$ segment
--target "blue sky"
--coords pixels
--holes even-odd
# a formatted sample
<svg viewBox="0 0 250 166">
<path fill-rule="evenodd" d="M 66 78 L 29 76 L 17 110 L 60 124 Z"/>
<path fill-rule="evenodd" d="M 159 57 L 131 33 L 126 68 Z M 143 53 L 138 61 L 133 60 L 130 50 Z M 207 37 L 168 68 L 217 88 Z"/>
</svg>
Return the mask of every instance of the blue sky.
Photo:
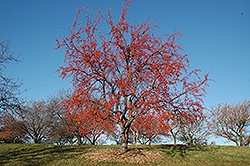
<svg viewBox="0 0 250 166">
<path fill-rule="evenodd" d="M 128 11 L 128 16 L 135 19 L 139 23 L 150 15 L 152 19 L 157 19 L 156 23 L 160 28 L 156 34 L 172 33 L 174 29 L 178 30 L 184 35 L 180 41 L 189 55 L 192 69 L 201 68 L 204 72 L 210 72 L 210 77 L 216 81 L 210 83 L 207 96 L 204 100 L 207 107 L 223 102 L 233 103 L 237 103 L 250 98 L 250 0 L 244 0 L 175 0 L 134 0 Z M 103 15 L 109 7 L 113 7 L 112 16 L 121 14 L 122 0 L 38 0 L 0 0 L 0 36 L 2 39 L 10 39 L 11 43 L 11 51 L 17 55 L 21 53 L 20 57 L 24 62 L 17 64 L 12 63 L 7 66 L 6 74 L 16 79 L 21 79 L 23 84 L 22 89 L 29 89 L 22 95 L 28 99 L 41 100 L 60 89 L 70 87 L 69 81 L 62 81 L 54 71 L 63 64 L 64 49 L 55 50 L 56 44 L 56 38 L 61 38 L 68 35 L 68 27 L 72 27 L 73 22 L 76 14 L 76 8 L 83 6 L 88 7 L 95 12 L 94 7 L 100 6 Z"/>
</svg>

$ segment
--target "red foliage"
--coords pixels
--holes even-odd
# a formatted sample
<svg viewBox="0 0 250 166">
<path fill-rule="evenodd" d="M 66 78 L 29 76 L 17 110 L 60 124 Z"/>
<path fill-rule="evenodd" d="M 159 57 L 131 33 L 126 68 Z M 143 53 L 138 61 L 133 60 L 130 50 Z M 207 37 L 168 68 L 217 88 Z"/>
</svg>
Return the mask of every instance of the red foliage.
<svg viewBox="0 0 250 166">
<path fill-rule="evenodd" d="M 130 24 L 127 19 L 127 10 L 132 1 L 127 1 L 123 8 L 121 15 L 115 23 L 111 15 L 109 10 L 105 16 L 100 15 L 100 10 L 92 20 L 88 15 L 85 27 L 77 24 L 80 13 L 80 9 L 76 16 L 74 26 L 70 31 L 71 37 L 64 37 L 61 42 L 57 38 L 57 49 L 61 47 L 65 47 L 65 65 L 59 68 L 60 76 L 65 79 L 71 77 L 73 86 L 75 90 L 75 94 L 72 98 L 69 108 L 80 107 L 83 105 L 83 100 L 88 102 L 92 99 L 85 98 L 90 94 L 97 96 L 98 100 L 94 101 L 91 107 L 101 107 L 102 109 L 93 115 L 93 120 L 100 115 L 103 122 L 108 117 L 120 125 L 123 137 L 123 142 L 127 144 L 127 133 L 134 120 L 140 116 L 149 113 L 161 115 L 162 118 L 169 118 L 169 114 L 173 108 L 178 107 L 181 112 L 190 112 L 194 114 L 201 114 L 202 110 L 202 98 L 205 94 L 205 88 L 208 84 L 208 73 L 203 77 L 198 76 L 201 70 L 188 71 L 189 61 L 187 55 L 178 41 L 182 35 L 177 30 L 172 34 L 164 34 L 163 36 L 153 35 L 152 30 L 159 27 L 154 25 L 155 21 L 150 22 L 150 17 L 141 24 L 136 23 Z M 100 29 L 103 22 L 107 24 L 111 28 L 103 31 Z"/>
<path fill-rule="evenodd" d="M 67 125 L 67 129 L 72 132 L 78 134 L 82 137 L 86 138 L 90 144 L 95 145 L 102 134 L 106 134 L 108 135 L 116 129 L 115 125 L 108 119 L 102 120 L 104 119 L 101 119 L 105 117 L 101 116 L 101 111 L 100 107 L 96 108 L 94 104 L 89 102 L 85 100 L 79 101 L 77 102 L 84 103 L 84 105 L 77 105 L 73 106 L 75 102 L 74 98 L 73 97 L 69 99 L 64 101 L 65 107 L 68 111 L 66 115 L 67 121 L 68 119 Z"/>
<path fill-rule="evenodd" d="M 165 135 L 165 133 L 168 133 L 169 129 L 168 123 L 162 123 L 162 117 L 158 115 L 154 114 L 153 114 L 149 112 L 149 113 L 139 116 L 134 122 L 131 127 L 132 131 L 138 135 L 138 141 L 142 144 L 151 144 L 152 141 L 157 138 L 157 136 L 161 135 Z"/>
</svg>

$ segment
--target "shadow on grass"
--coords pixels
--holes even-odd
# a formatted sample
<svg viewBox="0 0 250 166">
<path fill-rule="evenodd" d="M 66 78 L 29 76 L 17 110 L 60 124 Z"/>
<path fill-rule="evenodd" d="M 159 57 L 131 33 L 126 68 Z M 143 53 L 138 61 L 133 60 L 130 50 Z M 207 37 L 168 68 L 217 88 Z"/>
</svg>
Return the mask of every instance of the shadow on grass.
<svg viewBox="0 0 250 166">
<path fill-rule="evenodd" d="M 162 144 L 160 145 L 155 145 L 150 148 L 151 150 L 151 148 L 160 150 L 166 152 L 169 156 L 174 157 L 181 156 L 179 157 L 184 158 L 188 156 L 188 152 L 191 151 L 208 151 L 212 150 L 211 147 L 209 149 L 208 146 L 204 145 L 186 145 L 176 144 L 178 145 L 170 144 Z"/>
<path fill-rule="evenodd" d="M 28 145 L 21 146 L 20 148 L 14 149 L 9 149 L 5 152 L 0 155 L 1 160 L 0 161 L 0 165 L 39 165 L 48 164 L 49 162 L 60 158 L 60 156 L 65 156 L 65 158 L 69 158 L 73 156 L 78 152 L 84 153 L 83 152 L 85 148 L 84 146 L 80 148 L 76 146 L 48 146 L 39 145 L 35 144 L 37 145 L 26 146 Z"/>
</svg>

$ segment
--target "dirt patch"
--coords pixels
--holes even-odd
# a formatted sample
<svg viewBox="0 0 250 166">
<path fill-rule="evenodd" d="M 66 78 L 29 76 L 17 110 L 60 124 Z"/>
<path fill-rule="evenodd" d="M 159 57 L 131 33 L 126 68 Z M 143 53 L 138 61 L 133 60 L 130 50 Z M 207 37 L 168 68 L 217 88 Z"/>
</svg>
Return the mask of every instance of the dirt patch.
<svg viewBox="0 0 250 166">
<path fill-rule="evenodd" d="M 101 150 L 91 151 L 91 152 L 84 154 L 80 157 L 84 157 L 90 160 L 92 161 L 90 162 L 97 163 L 103 161 L 115 161 L 129 163 L 141 163 L 139 164 L 146 162 L 153 162 L 162 158 L 164 154 L 165 153 L 160 151 L 146 150 L 142 150 L 138 149 L 128 150 L 127 152 L 123 153 L 121 153 L 119 149 L 103 149 Z"/>
</svg>

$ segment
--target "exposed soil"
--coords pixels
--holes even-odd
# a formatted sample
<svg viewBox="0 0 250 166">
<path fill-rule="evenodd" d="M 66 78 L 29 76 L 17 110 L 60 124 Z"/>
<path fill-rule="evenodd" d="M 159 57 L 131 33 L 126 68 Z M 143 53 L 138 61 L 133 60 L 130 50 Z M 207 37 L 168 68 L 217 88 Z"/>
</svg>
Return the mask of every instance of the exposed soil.
<svg viewBox="0 0 250 166">
<path fill-rule="evenodd" d="M 84 154 L 80 157 L 84 157 L 90 160 L 92 161 L 90 162 L 97 163 L 103 161 L 115 161 L 127 163 L 139 163 L 141 164 L 145 162 L 153 162 L 157 160 L 160 160 L 163 156 L 164 152 L 158 151 L 148 150 L 144 150 L 136 149 L 128 150 L 127 152 L 123 153 L 120 152 L 120 149 L 104 149 L 100 150 L 92 151 L 91 152 Z"/>
</svg>

